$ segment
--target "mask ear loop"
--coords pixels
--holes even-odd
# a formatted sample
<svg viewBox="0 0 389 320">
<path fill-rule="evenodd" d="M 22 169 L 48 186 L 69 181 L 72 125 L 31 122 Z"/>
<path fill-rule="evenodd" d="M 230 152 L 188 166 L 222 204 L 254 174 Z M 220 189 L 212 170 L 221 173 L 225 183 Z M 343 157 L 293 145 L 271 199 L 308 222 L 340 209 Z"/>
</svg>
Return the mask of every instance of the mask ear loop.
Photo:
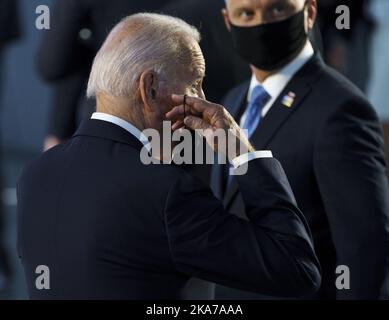
<svg viewBox="0 0 389 320">
<path fill-rule="evenodd" d="M 186 102 L 187 96 L 185 93 L 183 100 L 184 115 L 184 120 L 186 117 Z"/>
</svg>

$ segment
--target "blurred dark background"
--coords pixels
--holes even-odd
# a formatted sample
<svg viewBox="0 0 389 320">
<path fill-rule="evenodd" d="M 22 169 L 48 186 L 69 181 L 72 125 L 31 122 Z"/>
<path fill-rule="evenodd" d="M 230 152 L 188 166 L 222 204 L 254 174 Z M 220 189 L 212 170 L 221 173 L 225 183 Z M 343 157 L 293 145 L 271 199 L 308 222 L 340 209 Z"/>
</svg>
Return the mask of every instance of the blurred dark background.
<svg viewBox="0 0 389 320">
<path fill-rule="evenodd" d="M 43 150 L 69 138 L 80 120 L 92 112 L 94 104 L 84 98 L 85 87 L 93 57 L 110 29 L 124 16 L 141 11 L 153 11 L 173 14 L 200 28 L 203 35 L 202 44 L 207 64 L 207 76 L 205 84 L 205 92 L 209 100 L 219 102 L 227 91 L 248 77 L 250 69 L 233 52 L 220 12 L 224 0 L 18 0 L 0 0 L 0 90 L 1 150 L 0 163 L 2 167 L 0 226 L 0 299 L 27 299 L 24 282 L 16 251 L 16 181 L 24 164 Z M 316 46 L 328 63 L 348 77 L 366 93 L 380 116 L 389 142 L 389 109 L 387 102 L 389 63 L 389 0 L 319 0 L 319 19 L 317 27 L 322 37 L 315 36 Z M 335 8 L 341 4 L 348 5 L 351 11 L 351 30 L 338 30 L 335 26 Z M 51 31 L 35 29 L 36 8 L 40 5 L 48 5 L 51 11 Z"/>
</svg>

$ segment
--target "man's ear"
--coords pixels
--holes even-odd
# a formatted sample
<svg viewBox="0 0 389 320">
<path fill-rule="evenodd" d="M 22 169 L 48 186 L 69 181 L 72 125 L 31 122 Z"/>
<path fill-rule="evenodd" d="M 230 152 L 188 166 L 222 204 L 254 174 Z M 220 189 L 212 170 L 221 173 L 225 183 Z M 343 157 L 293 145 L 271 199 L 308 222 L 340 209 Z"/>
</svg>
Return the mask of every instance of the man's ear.
<svg viewBox="0 0 389 320">
<path fill-rule="evenodd" d="M 312 29 L 315 23 L 317 16 L 317 0 L 308 0 L 307 6 L 308 12 L 308 31 Z"/>
<path fill-rule="evenodd" d="M 223 8 L 222 11 L 222 13 L 226 27 L 228 30 L 229 32 L 231 29 L 231 25 L 229 17 L 228 10 L 225 8 Z"/>
<path fill-rule="evenodd" d="M 154 109 L 154 104 L 157 98 L 157 88 L 158 90 L 157 83 L 157 76 L 155 72 L 151 70 L 142 73 L 140 77 L 139 86 L 141 99 L 145 107 L 150 109 Z"/>
</svg>

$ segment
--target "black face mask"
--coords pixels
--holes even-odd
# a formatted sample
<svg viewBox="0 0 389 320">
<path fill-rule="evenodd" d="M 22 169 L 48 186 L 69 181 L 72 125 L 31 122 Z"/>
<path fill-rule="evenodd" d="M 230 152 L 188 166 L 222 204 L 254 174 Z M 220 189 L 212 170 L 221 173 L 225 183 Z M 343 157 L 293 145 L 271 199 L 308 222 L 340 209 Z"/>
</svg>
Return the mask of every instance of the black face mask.
<svg viewBox="0 0 389 320">
<path fill-rule="evenodd" d="M 231 33 L 234 46 L 239 55 L 245 60 L 259 69 L 267 71 L 272 71 L 281 68 L 293 60 L 301 51 L 305 45 L 308 37 L 305 31 L 305 18 L 304 9 L 293 16 L 278 22 L 266 24 L 262 24 L 252 27 L 239 27 L 231 24 Z"/>
</svg>

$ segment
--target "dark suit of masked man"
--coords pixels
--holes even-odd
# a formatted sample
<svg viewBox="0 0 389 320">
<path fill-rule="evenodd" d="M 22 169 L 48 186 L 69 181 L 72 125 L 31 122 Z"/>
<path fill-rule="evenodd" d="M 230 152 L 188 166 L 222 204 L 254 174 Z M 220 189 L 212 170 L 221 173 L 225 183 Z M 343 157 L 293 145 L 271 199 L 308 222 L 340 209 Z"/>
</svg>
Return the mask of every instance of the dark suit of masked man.
<svg viewBox="0 0 389 320">
<path fill-rule="evenodd" d="M 389 298 L 388 265 L 389 238 L 388 217 L 389 211 L 388 190 L 382 133 L 376 113 L 361 92 L 346 79 L 326 65 L 307 39 L 307 27 L 312 27 L 316 14 L 316 1 L 261 1 L 261 6 L 255 1 L 228 0 L 224 14 L 231 34 L 234 47 L 251 65 L 253 75 L 251 79 L 229 92 L 223 103 L 242 127 L 249 130 L 251 142 L 258 149 L 271 149 L 283 165 L 299 204 L 312 230 L 316 250 L 323 269 L 322 286 L 316 297 L 320 299 L 370 299 Z M 245 213 L 240 185 L 226 178 L 226 169 L 222 166 L 216 166 L 213 171 L 212 187 L 229 211 L 241 216 Z M 266 298 L 218 287 L 216 295 L 220 298 Z"/>
</svg>

